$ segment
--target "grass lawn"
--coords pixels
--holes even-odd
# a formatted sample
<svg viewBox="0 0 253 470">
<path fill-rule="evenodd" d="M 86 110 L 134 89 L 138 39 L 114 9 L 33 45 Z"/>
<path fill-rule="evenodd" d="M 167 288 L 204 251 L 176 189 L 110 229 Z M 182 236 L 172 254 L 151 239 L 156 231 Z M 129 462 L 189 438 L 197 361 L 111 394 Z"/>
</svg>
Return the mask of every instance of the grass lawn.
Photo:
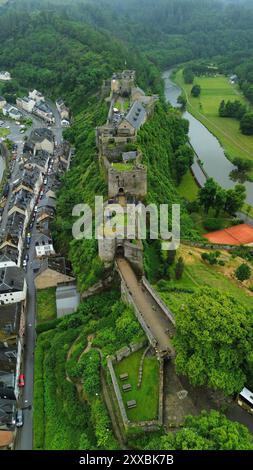
<svg viewBox="0 0 253 470">
<path fill-rule="evenodd" d="M 141 349 L 127 358 L 124 359 L 115 366 L 115 371 L 121 391 L 123 384 L 130 383 L 132 386 L 132 390 L 128 392 L 122 392 L 122 396 L 125 406 L 127 401 L 135 399 L 138 406 L 130 410 L 126 409 L 129 420 L 133 422 L 156 419 L 158 415 L 159 393 L 159 364 L 156 357 L 145 357 L 144 363 L 142 384 L 141 388 L 137 388 L 138 380 L 139 366 L 144 349 Z M 128 373 L 129 377 L 127 381 L 120 381 L 119 374 Z"/>
<path fill-rule="evenodd" d="M 118 171 L 131 171 L 133 169 L 134 165 L 130 163 L 112 163 L 112 168 Z"/>
<path fill-rule="evenodd" d="M 48 289 L 37 290 L 37 322 L 40 323 L 51 320 L 56 318 L 56 289 L 54 288 L 46 288 Z"/>
<path fill-rule="evenodd" d="M 249 291 L 236 281 L 233 276 L 235 269 L 244 262 L 241 258 L 234 258 L 228 253 L 223 251 L 220 259 L 225 260 L 225 266 L 212 266 L 201 260 L 201 252 L 212 250 L 203 250 L 183 245 L 180 246 L 178 256 L 182 256 L 185 262 L 185 270 L 182 279 L 178 281 L 174 280 L 168 281 L 168 287 L 176 287 L 180 288 L 193 289 L 206 286 L 208 287 L 217 288 L 232 295 L 241 303 L 246 307 L 252 308 L 253 298 Z M 186 302 L 189 294 L 168 292 L 161 290 L 160 295 L 169 306 L 176 311 L 179 308 Z M 253 285 L 253 274 L 251 280 L 247 282 L 248 286 Z"/>
<path fill-rule="evenodd" d="M 188 170 L 188 172 L 184 175 L 180 184 L 178 187 L 178 190 L 179 194 L 187 200 L 192 202 L 196 200 L 198 195 L 199 189 L 199 188 L 190 170 Z"/>
<path fill-rule="evenodd" d="M 185 84 L 181 68 L 175 76 L 175 81 L 184 91 L 187 97 L 188 102 L 187 107 L 188 111 L 192 114 L 199 120 L 218 138 L 226 153 L 228 158 L 232 161 L 235 157 L 239 157 L 253 161 L 253 136 L 246 136 L 241 134 L 238 120 L 230 118 L 223 118 L 219 117 L 218 112 L 219 106 L 222 100 L 228 101 L 229 100 L 233 101 L 238 100 L 250 106 L 237 86 L 230 84 L 228 77 L 223 76 L 211 77 L 195 77 L 194 84 L 199 84 L 201 87 L 201 95 L 197 98 L 192 97 L 190 92 L 193 85 Z M 253 178 L 253 169 L 249 175 Z"/>
<path fill-rule="evenodd" d="M 0 138 L 7 137 L 10 133 L 9 129 L 4 128 L 0 128 Z"/>
</svg>

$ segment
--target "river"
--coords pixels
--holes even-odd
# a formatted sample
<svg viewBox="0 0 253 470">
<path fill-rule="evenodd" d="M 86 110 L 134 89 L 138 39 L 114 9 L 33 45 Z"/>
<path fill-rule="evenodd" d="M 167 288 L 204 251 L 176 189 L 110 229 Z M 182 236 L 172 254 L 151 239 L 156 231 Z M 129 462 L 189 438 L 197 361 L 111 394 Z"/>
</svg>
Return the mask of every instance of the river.
<svg viewBox="0 0 253 470">
<path fill-rule="evenodd" d="M 183 115 L 189 122 L 189 136 L 190 142 L 196 154 L 194 163 L 192 167 L 192 171 L 200 186 L 203 186 L 206 180 L 206 176 L 213 177 L 222 187 L 226 189 L 234 187 L 236 183 L 230 179 L 230 172 L 235 169 L 234 165 L 228 160 L 217 138 L 199 121 L 186 110 Z M 162 75 L 165 83 L 165 95 L 167 100 L 175 107 L 179 107 L 177 100 L 178 97 L 181 93 L 181 88 L 171 81 L 171 75 L 174 70 L 168 70 Z M 253 182 L 244 182 L 247 192 L 246 202 L 252 206 L 253 206 Z M 202 168 L 199 163 L 199 159 L 203 163 Z"/>
</svg>

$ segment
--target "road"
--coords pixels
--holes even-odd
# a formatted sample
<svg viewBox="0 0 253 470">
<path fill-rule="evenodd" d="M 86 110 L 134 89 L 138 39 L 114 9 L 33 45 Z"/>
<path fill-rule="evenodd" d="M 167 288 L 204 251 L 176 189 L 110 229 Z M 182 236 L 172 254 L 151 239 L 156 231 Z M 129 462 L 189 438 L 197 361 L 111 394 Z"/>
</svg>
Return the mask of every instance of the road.
<svg viewBox="0 0 253 470">
<path fill-rule="evenodd" d="M 25 376 L 25 386 L 18 405 L 23 408 L 24 416 L 24 423 L 22 428 L 17 429 L 17 433 L 15 443 L 15 450 L 32 450 L 33 446 L 33 395 L 34 373 L 34 353 L 36 341 L 36 291 L 34 283 L 34 275 L 32 265 L 35 252 L 35 240 L 38 233 L 36 229 L 36 219 L 31 231 L 31 243 L 28 251 L 29 257 L 28 267 L 26 276 L 28 291 L 27 299 L 26 322 L 24 345 L 25 343 L 22 361 L 22 371 Z M 19 168 L 19 159 L 22 154 L 24 137 L 29 135 L 32 130 L 39 127 L 46 127 L 45 122 L 34 116 L 28 115 L 34 120 L 32 125 L 25 134 L 20 134 L 20 127 L 13 121 L 8 121 L 7 124 L 10 128 L 10 133 L 9 138 L 18 145 L 16 160 L 11 170 L 11 176 L 9 181 L 10 189 L 3 214 L 0 226 L 1 231 L 5 230 L 9 202 L 11 197 L 11 189 L 13 181 L 16 179 Z M 62 142 L 62 129 L 60 116 L 54 104 L 50 102 L 51 109 L 53 110 L 55 117 L 55 125 L 51 127 L 55 136 L 55 140 L 58 144 Z M 53 182 L 53 176 L 48 177 L 48 183 L 45 189 L 49 190 Z"/>
</svg>

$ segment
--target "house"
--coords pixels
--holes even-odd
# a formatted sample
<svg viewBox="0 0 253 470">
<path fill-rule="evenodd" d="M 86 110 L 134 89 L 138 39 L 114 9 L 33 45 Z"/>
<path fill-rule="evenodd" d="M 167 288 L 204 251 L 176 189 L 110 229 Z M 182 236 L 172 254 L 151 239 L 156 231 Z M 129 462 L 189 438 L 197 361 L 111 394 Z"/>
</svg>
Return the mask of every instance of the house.
<svg viewBox="0 0 253 470">
<path fill-rule="evenodd" d="M 23 155 L 24 165 L 25 168 L 29 170 L 33 169 L 35 172 L 36 170 L 40 172 L 40 175 L 46 173 L 48 166 L 50 158 L 50 156 L 48 152 L 44 150 L 38 150 L 35 155 L 33 154 L 31 155 L 27 154 Z"/>
<path fill-rule="evenodd" d="M 57 318 L 59 318 L 65 315 L 73 313 L 77 310 L 80 303 L 80 295 L 77 291 L 76 285 L 74 284 L 68 284 L 70 285 L 66 285 L 58 286 L 56 289 L 56 300 L 57 314 Z"/>
<path fill-rule="evenodd" d="M 6 223 L 5 231 L 2 235 L 0 239 L 0 251 L 1 255 L 5 255 L 13 261 L 19 267 L 21 258 L 23 246 L 23 236 L 26 226 L 25 224 L 26 220 L 26 214 L 15 212 L 9 216 Z"/>
<path fill-rule="evenodd" d="M 118 127 L 118 134 L 121 135 L 129 135 L 131 136 L 136 135 L 137 132 L 146 121 L 147 119 L 147 115 L 145 109 L 141 103 L 139 102 L 141 101 L 135 101 L 127 114 L 119 124 Z"/>
<path fill-rule="evenodd" d="M 1 415 L 0 418 L 0 450 L 11 450 L 13 449 L 14 441 L 14 432 L 7 430 L 1 430 Z M 15 419 L 13 414 L 13 423 Z M 1 406 L 0 404 L 0 408 L 1 410 Z"/>
<path fill-rule="evenodd" d="M 8 116 L 13 119 L 16 120 L 20 119 L 22 116 L 22 115 L 18 109 L 11 105 L 7 104 L 6 103 L 2 109 L 4 116 Z"/>
<path fill-rule="evenodd" d="M 0 344 L 3 343 L 6 347 L 9 346 L 18 345 L 19 340 L 21 339 L 24 333 L 24 324 L 25 326 L 24 317 L 24 303 L 17 303 L 15 304 L 10 304 L 1 306 L 0 311 Z"/>
<path fill-rule="evenodd" d="M 36 90 L 34 90 L 29 92 L 29 98 L 33 100 L 37 103 L 42 101 L 43 103 L 45 100 L 45 99 L 43 95 L 43 94 Z"/>
<path fill-rule="evenodd" d="M 29 166 L 29 167 L 24 169 L 20 174 L 19 178 L 18 178 L 13 182 L 12 191 L 13 194 L 17 193 L 21 190 L 25 190 L 29 192 L 33 193 L 36 195 L 38 195 L 42 181 L 42 176 L 40 170 L 36 167 Z"/>
<path fill-rule="evenodd" d="M 0 267 L 17 266 L 18 254 L 17 250 L 11 247 L 6 247 L 1 250 L 0 251 Z M 11 251 L 14 250 L 13 252 Z"/>
<path fill-rule="evenodd" d="M 0 96 L 0 109 L 4 109 L 3 108 L 7 103 L 4 97 Z"/>
<path fill-rule="evenodd" d="M 43 260 L 39 262 L 35 261 L 33 267 L 34 272 L 36 273 L 35 280 L 35 285 L 37 289 L 44 289 L 50 287 L 57 287 L 59 284 L 73 282 L 74 280 L 70 266 L 67 262 L 64 257 L 51 257 Z"/>
<path fill-rule="evenodd" d="M 30 98 L 25 96 L 26 97 L 21 98 L 17 98 L 16 101 L 17 106 L 18 106 L 22 109 L 27 112 L 32 113 L 33 110 L 36 103 L 36 101 Z"/>
<path fill-rule="evenodd" d="M 25 218 L 23 228 L 26 227 L 32 211 L 35 204 L 36 196 L 36 194 L 32 192 L 25 189 L 20 189 L 17 193 L 13 193 L 9 204 L 8 216 L 10 216 L 16 212 L 20 214 L 25 216 Z"/>
<path fill-rule="evenodd" d="M 33 109 L 33 113 L 47 122 L 51 124 L 52 124 L 56 121 L 55 120 L 53 113 L 49 107 L 45 102 L 41 101 L 36 103 Z"/>
<path fill-rule="evenodd" d="M 33 146 L 33 150 L 34 154 L 35 155 L 38 150 L 43 150 L 47 152 L 52 155 L 54 151 L 54 136 L 53 132 L 49 129 L 45 128 L 39 128 L 32 131 L 28 140 L 28 145 L 29 145 Z"/>
<path fill-rule="evenodd" d="M 2 80 L 6 81 L 11 80 L 11 74 L 9 72 L 5 71 L 0 71 L 0 80 Z"/>
<path fill-rule="evenodd" d="M 69 169 L 70 163 L 71 158 L 72 154 L 71 148 L 68 142 L 65 141 L 57 147 L 56 152 L 56 157 L 58 160 L 61 168 L 65 171 Z"/>
<path fill-rule="evenodd" d="M 20 361 L 18 364 L 17 357 L 17 346 L 6 346 L 0 342 L 0 399 L 15 400 L 17 399 L 19 394 L 18 385 L 18 376 L 20 368 Z M 16 370 L 18 366 L 18 371 Z"/>
<path fill-rule="evenodd" d="M 64 102 L 61 98 L 56 101 L 56 106 L 62 120 L 66 120 L 68 122 L 67 126 L 69 123 L 70 111 L 68 107 L 67 107 Z"/>
<path fill-rule="evenodd" d="M 26 300 L 27 290 L 27 285 L 24 273 L 22 269 L 16 266 L 9 266 L 5 267 L 0 267 L 0 305 L 5 305 L 13 303 L 18 303 Z"/>
<path fill-rule="evenodd" d="M 6 399 L 0 399 L 0 437 L 4 430 L 9 430 L 14 429 L 15 424 L 16 412 L 16 405 L 15 401 Z M 4 440 L 2 437 L 2 444 L 6 445 L 9 440 L 7 440 L 7 435 L 9 438 L 9 435 L 4 434 Z M 1 386 L 1 381 L 0 383 L 0 388 Z"/>
<path fill-rule="evenodd" d="M 45 233 L 41 233 L 36 235 L 35 240 L 35 249 L 36 257 L 39 258 L 45 258 L 50 256 L 54 256 L 55 254 L 54 248 L 52 243 L 52 239 L 50 234 L 48 235 Z"/>
</svg>

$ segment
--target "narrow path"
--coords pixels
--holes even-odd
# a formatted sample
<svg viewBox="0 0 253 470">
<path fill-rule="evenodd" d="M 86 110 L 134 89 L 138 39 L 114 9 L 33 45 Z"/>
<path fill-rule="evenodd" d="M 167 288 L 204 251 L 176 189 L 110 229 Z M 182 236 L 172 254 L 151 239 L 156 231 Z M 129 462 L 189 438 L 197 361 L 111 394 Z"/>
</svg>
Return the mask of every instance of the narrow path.
<svg viewBox="0 0 253 470">
<path fill-rule="evenodd" d="M 142 316 L 147 326 L 150 330 L 157 342 L 157 347 L 160 352 L 174 352 L 174 348 L 171 341 L 170 333 L 174 330 L 173 326 L 160 307 L 148 292 L 141 284 L 138 280 L 132 268 L 125 258 L 118 258 L 117 261 L 118 267 L 130 294 L 134 302 Z"/>
</svg>

